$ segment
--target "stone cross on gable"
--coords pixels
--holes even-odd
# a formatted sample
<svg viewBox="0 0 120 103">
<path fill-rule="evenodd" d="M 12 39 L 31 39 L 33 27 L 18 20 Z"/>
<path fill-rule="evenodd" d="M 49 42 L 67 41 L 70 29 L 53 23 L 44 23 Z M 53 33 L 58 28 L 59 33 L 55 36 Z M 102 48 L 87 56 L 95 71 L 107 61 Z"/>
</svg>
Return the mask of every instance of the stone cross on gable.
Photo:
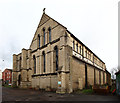
<svg viewBox="0 0 120 103">
<path fill-rule="evenodd" d="M 43 11 L 43 13 L 45 13 L 45 9 L 47 8 L 44 8 Z"/>
</svg>

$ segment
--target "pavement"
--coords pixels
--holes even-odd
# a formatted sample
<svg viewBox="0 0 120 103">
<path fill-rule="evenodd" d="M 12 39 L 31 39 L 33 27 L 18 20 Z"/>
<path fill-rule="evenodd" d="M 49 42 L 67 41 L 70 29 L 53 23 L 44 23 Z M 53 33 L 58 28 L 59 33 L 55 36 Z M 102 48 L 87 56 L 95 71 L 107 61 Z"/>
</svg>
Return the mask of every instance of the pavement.
<svg viewBox="0 0 120 103">
<path fill-rule="evenodd" d="M 82 94 L 84 93 L 76 94 L 75 93 L 69 94 L 59 94 L 52 92 L 38 91 L 40 90 L 24 89 L 14 88 L 8 87 L 10 88 L 6 87 L 2 87 L 2 100 L 3 102 L 8 101 L 120 101 L 120 97 L 115 95 L 116 96 L 110 95 L 104 95 L 88 94 Z"/>
</svg>

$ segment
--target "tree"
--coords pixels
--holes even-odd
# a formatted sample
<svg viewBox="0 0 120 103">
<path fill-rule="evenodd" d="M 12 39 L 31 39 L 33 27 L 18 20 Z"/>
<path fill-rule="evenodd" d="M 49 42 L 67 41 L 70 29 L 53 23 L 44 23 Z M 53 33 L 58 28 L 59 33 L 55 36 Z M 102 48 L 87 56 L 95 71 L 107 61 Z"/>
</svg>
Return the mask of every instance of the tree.
<svg viewBox="0 0 120 103">
<path fill-rule="evenodd" d="M 112 79 L 116 79 L 116 77 L 115 73 L 118 72 L 118 67 L 114 67 L 116 68 L 112 68 L 111 71 L 111 77 Z"/>
</svg>

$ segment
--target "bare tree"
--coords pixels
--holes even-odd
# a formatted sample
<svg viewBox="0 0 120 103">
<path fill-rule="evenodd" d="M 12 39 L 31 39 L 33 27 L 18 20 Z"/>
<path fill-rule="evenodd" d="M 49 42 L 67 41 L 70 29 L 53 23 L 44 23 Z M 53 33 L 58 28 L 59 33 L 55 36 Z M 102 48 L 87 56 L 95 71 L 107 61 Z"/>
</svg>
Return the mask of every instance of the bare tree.
<svg viewBox="0 0 120 103">
<path fill-rule="evenodd" d="M 116 68 L 112 68 L 111 71 L 111 77 L 112 79 L 116 79 L 116 77 L 115 73 L 118 72 L 118 67 L 114 67 Z"/>
</svg>

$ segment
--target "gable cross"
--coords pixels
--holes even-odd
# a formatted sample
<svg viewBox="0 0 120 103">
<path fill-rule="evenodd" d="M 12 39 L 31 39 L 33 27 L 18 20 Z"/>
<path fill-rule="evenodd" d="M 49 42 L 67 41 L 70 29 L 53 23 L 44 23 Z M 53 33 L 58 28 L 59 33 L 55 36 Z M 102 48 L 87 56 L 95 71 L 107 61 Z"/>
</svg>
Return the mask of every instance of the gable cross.
<svg viewBox="0 0 120 103">
<path fill-rule="evenodd" d="M 43 11 L 43 13 L 45 13 L 45 9 L 47 8 L 44 8 Z"/>
</svg>

